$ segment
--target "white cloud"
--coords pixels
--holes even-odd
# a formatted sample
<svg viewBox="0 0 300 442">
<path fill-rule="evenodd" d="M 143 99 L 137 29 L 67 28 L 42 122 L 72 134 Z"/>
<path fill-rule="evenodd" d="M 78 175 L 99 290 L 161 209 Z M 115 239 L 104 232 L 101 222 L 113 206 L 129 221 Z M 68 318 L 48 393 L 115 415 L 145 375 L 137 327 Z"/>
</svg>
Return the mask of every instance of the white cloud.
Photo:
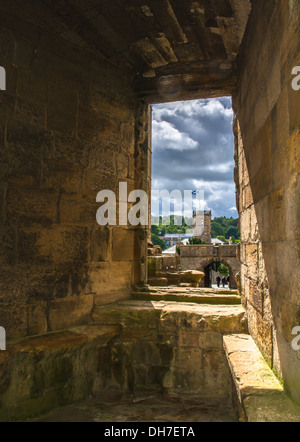
<svg viewBox="0 0 300 442">
<path fill-rule="evenodd" d="M 194 150 L 198 148 L 198 143 L 191 138 L 187 133 L 183 133 L 178 130 L 171 124 L 165 121 L 158 122 L 154 120 L 153 123 L 153 145 L 157 146 L 157 149 L 166 149 L 183 151 L 184 150 Z"/>
<path fill-rule="evenodd" d="M 153 177 L 152 188 L 174 190 L 197 189 L 205 191 L 205 208 L 213 210 L 213 216 L 232 216 L 233 212 L 230 208 L 235 206 L 235 188 L 233 180 L 234 155 L 234 144 L 232 126 L 233 113 L 230 98 L 224 97 L 219 99 L 201 100 L 163 104 L 153 106 Z"/>
</svg>

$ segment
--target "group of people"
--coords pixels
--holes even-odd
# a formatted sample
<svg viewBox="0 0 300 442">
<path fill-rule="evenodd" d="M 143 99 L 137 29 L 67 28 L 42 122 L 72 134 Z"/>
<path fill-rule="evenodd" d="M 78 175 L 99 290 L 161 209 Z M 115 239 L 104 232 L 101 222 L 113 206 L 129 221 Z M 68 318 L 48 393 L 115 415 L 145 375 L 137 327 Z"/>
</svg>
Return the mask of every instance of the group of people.
<svg viewBox="0 0 300 442">
<path fill-rule="evenodd" d="M 229 286 L 230 282 L 230 278 L 229 275 L 226 279 L 225 275 L 221 280 L 221 278 L 218 274 L 218 277 L 216 279 L 218 287 L 220 287 L 221 281 L 224 288 L 225 288 L 226 284 L 227 285 Z"/>
</svg>

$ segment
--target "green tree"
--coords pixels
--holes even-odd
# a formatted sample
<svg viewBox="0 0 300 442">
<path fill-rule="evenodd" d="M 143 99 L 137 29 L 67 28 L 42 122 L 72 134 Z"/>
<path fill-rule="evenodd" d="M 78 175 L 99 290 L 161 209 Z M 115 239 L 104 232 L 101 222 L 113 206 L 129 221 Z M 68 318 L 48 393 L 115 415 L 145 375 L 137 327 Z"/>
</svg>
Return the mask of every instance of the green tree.
<svg viewBox="0 0 300 442">
<path fill-rule="evenodd" d="M 216 222 L 212 222 L 211 227 L 212 236 L 213 238 L 217 238 L 219 236 L 225 236 L 226 232 L 226 228 L 224 228 L 221 224 Z"/>
<path fill-rule="evenodd" d="M 162 250 L 166 250 L 167 247 L 165 241 L 160 238 L 155 234 L 152 233 L 151 238 L 152 243 L 155 245 L 160 246 Z"/>
<path fill-rule="evenodd" d="M 227 224 L 230 228 L 230 226 L 237 227 L 238 227 L 238 219 L 236 219 L 230 218 L 232 219 L 228 219 Z"/>
<path fill-rule="evenodd" d="M 221 263 L 217 263 L 217 267 L 216 265 L 217 272 L 226 277 L 228 277 L 230 273 L 229 269 L 225 264 Z"/>
<path fill-rule="evenodd" d="M 177 234 L 178 232 L 178 226 L 177 226 L 173 224 L 172 224 L 168 226 L 166 226 L 166 233 L 169 234 Z"/>
<path fill-rule="evenodd" d="M 240 238 L 240 234 L 238 228 L 236 227 L 230 226 L 232 227 L 229 227 L 226 233 L 225 237 L 228 239 L 231 237 L 234 239 L 238 239 Z"/>
<path fill-rule="evenodd" d="M 203 245 L 207 243 L 203 242 L 200 238 L 190 238 L 189 240 L 189 244 L 192 245 Z"/>
<path fill-rule="evenodd" d="M 156 225 L 152 225 L 151 228 L 151 233 L 156 235 L 157 236 L 161 235 L 160 234 L 160 227 Z"/>
</svg>

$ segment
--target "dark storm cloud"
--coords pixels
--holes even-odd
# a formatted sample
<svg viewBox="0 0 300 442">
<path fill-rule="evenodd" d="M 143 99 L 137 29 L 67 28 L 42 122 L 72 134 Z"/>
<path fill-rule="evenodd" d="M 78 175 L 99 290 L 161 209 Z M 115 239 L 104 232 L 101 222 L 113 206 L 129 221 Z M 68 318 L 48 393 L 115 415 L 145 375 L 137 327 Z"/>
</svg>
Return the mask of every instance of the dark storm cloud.
<svg viewBox="0 0 300 442">
<path fill-rule="evenodd" d="M 182 191 L 198 189 L 205 191 L 206 208 L 213 210 L 213 216 L 236 216 L 235 208 L 235 191 L 233 181 L 233 150 L 234 142 L 232 128 L 233 113 L 230 98 L 225 97 L 218 99 L 189 101 L 153 106 L 153 188 L 170 190 L 178 189 Z"/>
</svg>

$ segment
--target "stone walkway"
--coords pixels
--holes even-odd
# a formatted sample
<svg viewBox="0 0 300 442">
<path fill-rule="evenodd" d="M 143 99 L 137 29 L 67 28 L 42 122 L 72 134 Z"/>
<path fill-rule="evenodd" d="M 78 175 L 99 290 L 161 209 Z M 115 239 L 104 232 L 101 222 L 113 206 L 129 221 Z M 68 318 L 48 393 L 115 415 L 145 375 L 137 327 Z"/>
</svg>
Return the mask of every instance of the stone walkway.
<svg viewBox="0 0 300 442">
<path fill-rule="evenodd" d="M 190 303 L 203 304 L 226 305 L 241 305 L 241 300 L 237 290 L 233 290 L 224 288 L 200 288 L 182 287 L 171 286 L 167 287 L 151 287 L 149 291 L 145 292 L 141 292 L 135 291 L 132 295 L 133 298 L 138 300 L 179 302 Z"/>
<path fill-rule="evenodd" d="M 224 407 L 220 404 L 206 403 L 200 402 L 195 399 L 186 398 L 188 399 L 155 396 L 151 396 L 144 398 L 135 398 L 130 395 L 121 397 L 117 395 L 113 397 L 99 399 L 95 398 L 91 398 L 83 402 L 56 410 L 38 419 L 30 421 L 41 422 L 147 422 L 164 422 L 169 423 L 192 422 L 238 422 L 238 417 L 234 410 L 229 408 Z"/>
</svg>

